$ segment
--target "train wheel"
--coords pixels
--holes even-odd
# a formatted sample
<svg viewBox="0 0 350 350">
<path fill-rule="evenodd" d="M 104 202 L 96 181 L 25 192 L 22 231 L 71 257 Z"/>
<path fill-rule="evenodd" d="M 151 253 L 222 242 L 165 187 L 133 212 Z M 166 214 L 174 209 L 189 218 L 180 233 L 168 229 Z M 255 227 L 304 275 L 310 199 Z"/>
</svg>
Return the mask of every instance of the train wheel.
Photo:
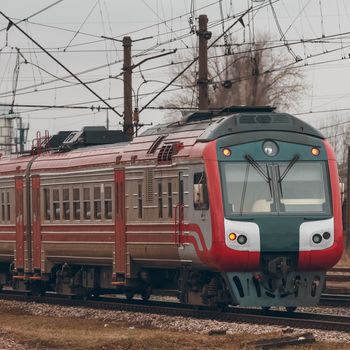
<svg viewBox="0 0 350 350">
<path fill-rule="evenodd" d="M 45 294 L 45 287 L 40 283 L 34 283 L 30 285 L 29 288 L 30 291 L 32 296 L 36 296 L 43 297 Z"/>
<path fill-rule="evenodd" d="M 131 300 L 132 300 L 135 294 L 135 292 L 131 291 L 129 291 L 125 293 L 126 299 L 130 301 Z"/>
<path fill-rule="evenodd" d="M 218 303 L 216 307 L 218 311 L 223 312 L 228 311 L 228 304 L 226 303 Z"/>
<path fill-rule="evenodd" d="M 152 293 L 152 289 L 151 285 L 147 285 L 142 291 L 141 294 L 141 298 L 145 301 L 147 301 L 150 297 Z"/>
<path fill-rule="evenodd" d="M 293 313 L 297 308 L 298 307 L 286 307 L 286 311 L 289 313 Z"/>
</svg>

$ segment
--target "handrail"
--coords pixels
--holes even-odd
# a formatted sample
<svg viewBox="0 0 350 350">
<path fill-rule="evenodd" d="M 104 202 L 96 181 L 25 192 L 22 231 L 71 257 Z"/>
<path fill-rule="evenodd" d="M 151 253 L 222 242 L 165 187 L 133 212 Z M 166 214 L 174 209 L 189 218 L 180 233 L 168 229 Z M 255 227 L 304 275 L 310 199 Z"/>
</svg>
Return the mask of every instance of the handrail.
<svg viewBox="0 0 350 350">
<path fill-rule="evenodd" d="M 175 207 L 174 224 L 174 243 L 179 246 L 180 245 L 182 244 L 181 239 L 181 238 L 183 234 L 183 216 L 184 204 L 182 204 L 178 203 Z M 179 214 L 179 216 L 176 215 Z"/>
</svg>

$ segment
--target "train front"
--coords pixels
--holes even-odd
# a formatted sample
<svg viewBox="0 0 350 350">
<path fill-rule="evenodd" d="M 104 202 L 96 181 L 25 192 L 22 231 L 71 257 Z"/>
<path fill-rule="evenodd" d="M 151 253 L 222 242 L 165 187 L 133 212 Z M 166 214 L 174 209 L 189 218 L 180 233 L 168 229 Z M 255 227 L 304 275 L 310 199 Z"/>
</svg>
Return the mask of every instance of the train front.
<svg viewBox="0 0 350 350">
<path fill-rule="evenodd" d="M 342 253 L 342 236 L 341 207 L 337 167 L 335 156 L 330 146 L 320 133 L 305 123 L 287 114 L 269 113 L 251 114 L 247 115 L 242 113 L 227 121 L 227 127 L 231 124 L 231 133 L 219 137 L 206 148 L 206 163 L 212 214 L 213 234 L 213 244 L 211 252 L 212 263 L 222 272 L 230 291 L 235 304 L 266 307 L 275 306 L 284 306 L 290 309 L 298 306 L 315 305 L 319 300 L 324 281 L 325 271 L 337 263 Z"/>
</svg>

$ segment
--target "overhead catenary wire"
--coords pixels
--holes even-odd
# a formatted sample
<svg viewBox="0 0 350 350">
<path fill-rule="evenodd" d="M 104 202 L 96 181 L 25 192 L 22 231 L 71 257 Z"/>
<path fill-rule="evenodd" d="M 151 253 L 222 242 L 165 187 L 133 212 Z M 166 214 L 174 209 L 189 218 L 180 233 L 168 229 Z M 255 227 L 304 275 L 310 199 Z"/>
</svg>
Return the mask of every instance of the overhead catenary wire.
<svg viewBox="0 0 350 350">
<path fill-rule="evenodd" d="M 334 59 L 321 62 L 310 63 L 306 65 L 301 65 L 297 68 L 303 68 L 335 62 L 343 61 L 345 59 Z M 277 71 L 283 70 L 290 66 L 290 64 L 286 65 L 276 68 L 273 70 L 269 70 L 265 72 L 261 72 L 260 74 L 268 74 Z M 73 83 L 68 86 L 61 86 L 53 88 L 37 90 L 35 91 L 48 91 L 54 89 L 66 88 L 70 86 L 75 86 L 80 83 Z M 103 81 L 103 80 L 115 78 L 113 77 L 106 77 L 102 78 L 93 80 L 86 82 L 87 84 L 91 84 Z M 244 77 L 239 78 L 241 79 L 231 80 L 234 84 L 235 83 L 251 78 L 251 76 Z M 151 70 L 168 66 L 169 64 L 164 65 L 146 69 L 142 70 L 145 72 Z M 11 96 L 11 90 L 5 94 L 0 94 L 1 97 Z M 171 64 L 181 64 L 192 61 L 190 60 L 186 60 L 178 62 Z M 220 83 L 223 81 L 213 81 L 209 84 L 215 84 Z M 217 55 L 209 58 L 211 59 L 223 56 L 224 55 Z M 196 86 L 194 84 L 187 86 L 183 86 L 183 88 Z M 17 95 L 18 95 L 22 94 L 18 92 L 21 89 L 17 89 Z M 24 92 L 23 94 L 33 93 L 31 92 Z M 243 51 L 240 53 L 248 52 L 250 51 Z M 323 53 L 320 55 L 325 55 L 328 53 Z M 267 47 L 267 49 L 271 49 L 271 47 Z M 296 65 L 296 62 L 291 63 Z M 294 67 L 290 68 L 294 70 Z M 55 81 L 57 80 L 52 80 Z M 123 97 L 118 97 L 121 98 Z"/>
<path fill-rule="evenodd" d="M 42 85 L 44 84 L 40 84 L 38 85 Z M 30 88 L 29 86 L 28 88 Z M 33 86 L 32 85 L 32 87 L 33 87 Z M 21 90 L 22 90 L 22 89 L 21 88 Z"/>
<path fill-rule="evenodd" d="M 96 106 L 98 107 L 92 106 L 84 106 L 64 105 L 51 105 L 31 104 L 24 104 L 4 103 L 0 103 L 0 106 L 5 106 L 3 107 L 10 106 L 11 108 L 15 107 L 19 108 L 26 107 L 40 108 L 51 109 L 85 109 L 94 111 L 95 110 L 99 111 L 100 110 L 107 110 L 111 109 L 108 107 Z"/>
<path fill-rule="evenodd" d="M 141 33 L 147 30 L 155 27 L 161 24 L 179 19 L 188 15 L 191 12 L 186 12 L 177 16 L 166 19 L 164 21 L 137 29 L 129 32 L 120 34 L 114 38 L 121 38 L 126 35 L 132 35 L 141 32 Z M 75 47 L 80 46 L 87 45 L 91 44 L 92 45 L 103 41 L 100 35 L 83 32 L 82 31 L 78 34 L 93 37 L 100 39 L 88 42 L 71 45 L 71 47 Z M 69 29 L 63 28 L 51 25 L 44 24 L 31 21 L 28 20 L 28 24 L 29 23 L 40 26 L 44 26 L 46 27 L 60 30 L 74 33 L 76 31 Z M 217 4 L 219 0 L 216 0 L 211 3 L 207 5 L 197 8 L 197 12 L 203 10 L 213 6 Z M 160 35 L 167 35 L 167 33 L 160 33 Z M 65 47 L 61 47 L 62 50 Z M 276 1 L 281 1 L 279 0 L 273 0 Z M 62 1 L 64 0 L 59 0 Z"/>
<path fill-rule="evenodd" d="M 64 51 L 68 50 L 67 49 L 79 33 L 82 28 L 90 16 L 93 12 L 96 7 L 99 3 L 99 0 L 97 0 L 94 6 L 93 6 L 84 20 L 77 31 L 76 31 L 71 39 L 68 43 L 63 50 Z"/>
<path fill-rule="evenodd" d="M 32 18 L 38 15 L 60 3 L 65 0 L 57 0 L 57 1 L 49 5 L 27 17 L 16 22 L 16 24 L 19 24 L 23 22 L 28 22 L 30 18 Z M 1 32 L 6 30 L 7 32 L 8 27 L 3 27 L 5 28 L 0 29 L 0 33 Z"/>
<path fill-rule="evenodd" d="M 141 108 L 140 113 L 147 107 L 158 97 L 174 82 L 197 61 L 199 57 L 198 56 L 177 75 L 159 92 L 144 106 Z M 242 23 L 243 26 L 243 18 L 250 10 L 251 12 L 251 7 L 250 7 L 230 26 L 226 29 L 226 31 L 213 41 L 211 45 L 208 46 L 208 49 L 214 45 L 222 36 L 230 30 L 238 23 Z"/>
<path fill-rule="evenodd" d="M 152 68 L 144 69 L 145 72 L 154 69 L 162 68 L 170 65 L 177 64 L 181 64 L 186 62 L 190 62 L 190 60 L 179 62 L 174 62 L 160 66 Z M 42 85 L 54 82 L 56 81 L 56 79 L 47 82 L 38 84 L 23 88 L 17 90 L 17 94 L 20 94 L 19 91 L 24 90 L 28 88 L 35 88 Z M 337 62 L 341 60 L 336 59 L 334 60 L 330 60 L 323 62 L 317 62 L 312 64 L 308 64 L 308 66 L 324 64 L 332 62 Z M 85 83 L 90 84 L 108 79 L 113 77 L 107 77 L 106 78 L 96 79 Z M 1 94 L 0 95 L 1 96 L 5 97 L 10 95 L 12 91 L 8 91 Z M 266 49 L 270 49 L 280 47 L 284 44 L 278 44 L 280 45 L 266 47 Z M 329 36 L 332 37 L 348 34 L 349 33 L 342 33 L 336 34 Z M 87 70 L 76 74 L 80 74 L 93 71 L 94 68 Z M 318 40 L 318 38 L 311 38 L 304 41 L 313 42 L 314 40 Z M 42 91 L 47 91 L 51 89 L 45 89 L 37 90 L 32 92 Z M 220 57 L 220 55 L 209 57 L 209 59 Z M 70 86 L 74 86 L 80 83 L 71 83 Z M 56 88 L 65 88 L 69 86 L 60 86 Z M 107 65 L 101 66 L 95 69 L 103 68 Z M 325 52 L 320 55 L 325 55 L 330 52 Z M 67 76 L 62 78 L 57 78 L 60 79 L 69 78 Z M 297 42 L 293 43 L 297 45 Z M 244 54 L 244 51 L 240 52 Z M 284 70 L 284 67 L 280 68 Z M 218 83 L 216 81 L 212 83 Z M 245 51 L 248 52 L 250 51 Z M 53 89 L 55 88 L 50 88 Z M 27 93 L 22 93 L 25 94 Z"/>
<path fill-rule="evenodd" d="M 105 77 L 107 78 L 103 78 L 106 79 L 111 79 L 111 77 Z M 160 67 L 158 67 L 153 68 L 156 69 Z M 290 42 L 290 38 L 289 41 L 290 45 L 291 43 Z M 327 54 L 327 52 L 323 53 L 326 54 Z M 319 63 L 322 64 L 326 64 L 324 63 Z M 147 70 L 143 70 L 143 72 L 145 71 Z M 284 44 L 280 45 L 283 46 L 283 45 Z M 107 66 L 110 67 L 110 65 Z M 67 86 L 66 86 L 67 88 L 69 87 Z"/>
<path fill-rule="evenodd" d="M 300 112 L 294 113 L 292 114 L 296 115 L 304 115 L 320 113 L 341 112 L 339 111 L 350 111 L 350 107 L 346 107 L 344 108 L 336 108 L 332 109 L 316 110 L 312 110 Z"/>
<path fill-rule="evenodd" d="M 86 101 L 69 104 L 63 105 L 54 105 L 32 104 L 15 104 L 14 107 L 19 108 L 33 108 L 35 109 L 24 110 L 20 113 L 25 113 L 42 111 L 50 109 L 83 109 L 98 110 L 109 109 L 106 107 L 102 107 L 99 105 L 94 105 L 101 100 L 89 100 L 91 101 Z M 109 101 L 123 100 L 123 96 L 113 97 L 105 99 Z M 165 93 L 170 93 L 184 89 L 181 87 L 177 87 L 170 89 Z M 146 93 L 139 94 L 139 98 L 142 97 L 146 97 L 154 94 L 154 92 L 148 92 Z M 0 103 L 0 106 L 10 106 L 10 103 Z M 1 113 L 0 111 L 0 117 L 9 114 L 7 113 Z M 75 106 L 81 106 L 81 104 L 83 108 L 75 108 Z M 50 119 L 49 115 L 46 117 Z"/>
<path fill-rule="evenodd" d="M 7 16 L 1 11 L 0 10 L 0 14 L 8 20 L 10 24 L 14 26 L 34 43 L 45 52 L 46 52 L 48 56 L 52 59 L 71 75 L 90 91 L 93 94 L 115 113 L 119 116 L 122 117 L 122 115 L 111 106 L 101 97 L 78 77 L 72 72 L 64 65 L 52 55 L 48 52 L 47 52 L 43 46 L 42 46 L 30 36 L 16 24 Z"/>
</svg>

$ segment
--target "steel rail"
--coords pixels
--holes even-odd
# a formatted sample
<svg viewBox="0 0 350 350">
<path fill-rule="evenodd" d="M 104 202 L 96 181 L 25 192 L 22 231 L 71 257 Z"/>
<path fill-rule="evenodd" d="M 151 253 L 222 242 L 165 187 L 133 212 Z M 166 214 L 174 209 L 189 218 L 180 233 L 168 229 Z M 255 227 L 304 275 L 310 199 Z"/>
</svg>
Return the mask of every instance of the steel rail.
<svg viewBox="0 0 350 350">
<path fill-rule="evenodd" d="M 350 332 L 350 317 L 339 316 L 326 314 L 304 313 L 298 312 L 290 313 L 282 311 L 264 311 L 256 309 L 251 309 L 231 307 L 226 311 L 219 311 L 211 308 L 199 307 L 177 303 L 153 301 L 131 300 L 133 301 L 108 297 L 84 300 L 64 297 L 52 294 L 41 297 L 28 295 L 27 293 L 12 293 L 8 291 L 0 291 L 0 299 L 6 300 L 26 302 L 45 303 L 53 305 L 78 307 L 133 312 L 150 313 L 162 315 L 186 317 L 200 319 L 207 319 L 228 322 L 249 323 L 290 327 L 305 329 L 320 329 L 330 331 Z"/>
</svg>

